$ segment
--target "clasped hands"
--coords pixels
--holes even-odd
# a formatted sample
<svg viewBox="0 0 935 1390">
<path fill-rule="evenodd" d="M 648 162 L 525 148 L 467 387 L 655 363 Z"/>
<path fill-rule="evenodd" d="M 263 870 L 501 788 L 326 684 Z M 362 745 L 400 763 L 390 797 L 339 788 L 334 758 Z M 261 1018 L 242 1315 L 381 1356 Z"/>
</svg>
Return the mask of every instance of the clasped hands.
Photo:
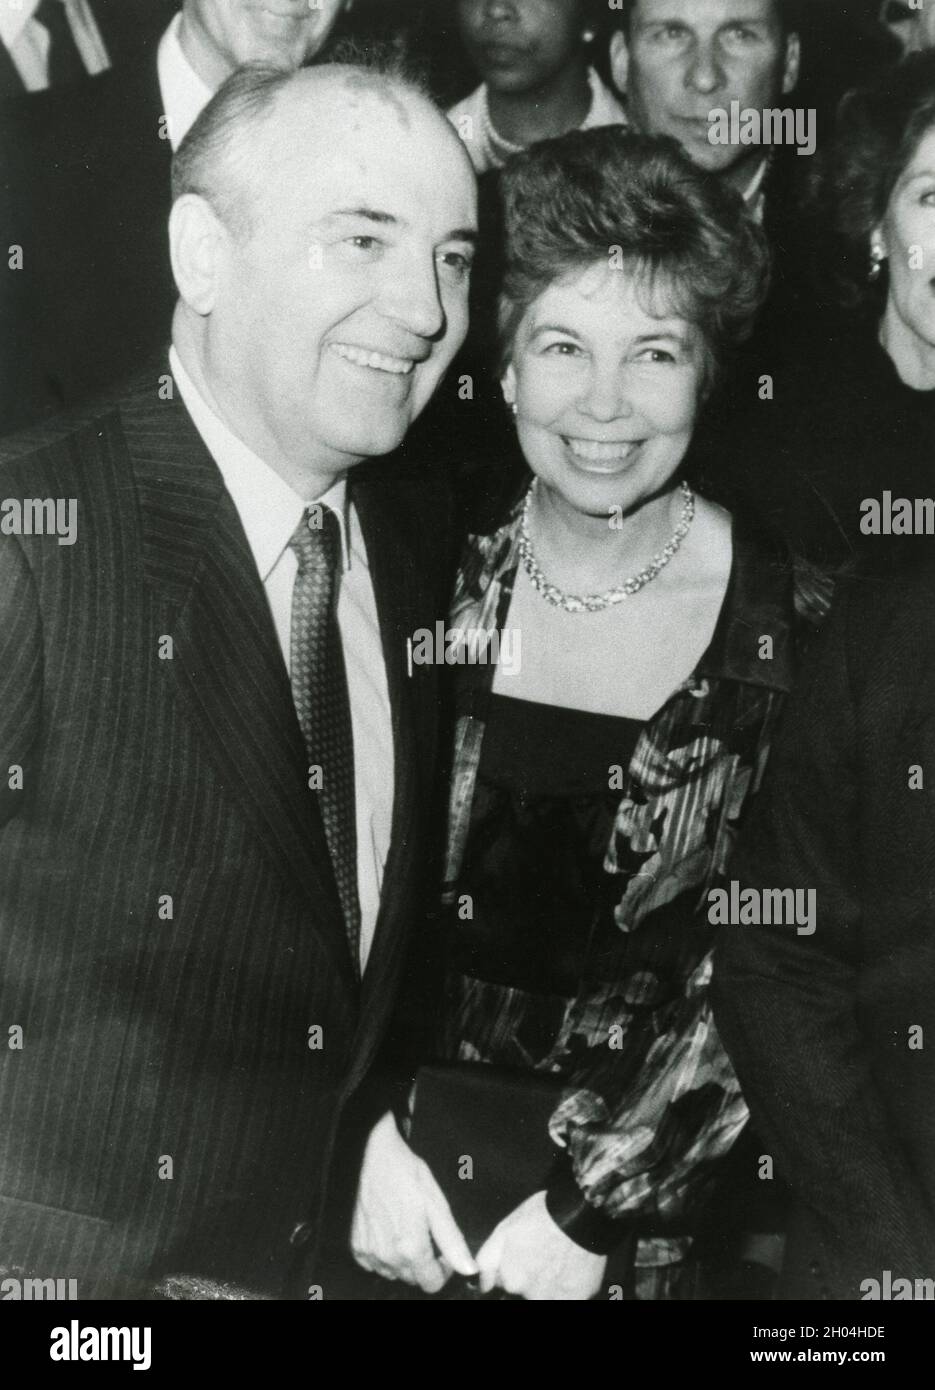
<svg viewBox="0 0 935 1390">
<path fill-rule="evenodd" d="M 548 1214 L 543 1191 L 527 1199 L 499 1224 L 474 1258 L 471 1254 L 446 1199 L 427 1164 L 414 1153 L 400 1133 L 393 1115 L 387 1112 L 372 1130 L 364 1154 L 351 1233 L 351 1250 L 358 1265 L 389 1280 L 399 1280 L 433 1294 L 441 1290 L 454 1272 L 476 1281 L 480 1292 L 488 1293 L 496 1288 L 531 1301 L 578 1301 L 590 1299 L 601 1287 L 607 1259 L 584 1250 L 565 1235 Z"/>
</svg>

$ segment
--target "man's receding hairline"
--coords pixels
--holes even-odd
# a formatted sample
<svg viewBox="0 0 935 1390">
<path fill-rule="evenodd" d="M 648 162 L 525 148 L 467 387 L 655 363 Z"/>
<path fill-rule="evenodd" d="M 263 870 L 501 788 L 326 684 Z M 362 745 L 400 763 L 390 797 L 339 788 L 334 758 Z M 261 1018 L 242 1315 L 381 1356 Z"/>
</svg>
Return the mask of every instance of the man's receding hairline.
<svg viewBox="0 0 935 1390">
<path fill-rule="evenodd" d="M 297 70 L 291 82 L 284 86 L 279 95 L 285 96 L 300 89 L 339 85 L 356 95 L 370 95 L 403 109 L 405 102 L 442 115 L 429 96 L 415 84 L 411 84 L 401 75 L 349 64 L 336 63 L 314 66 Z"/>
<path fill-rule="evenodd" d="M 769 0 L 781 26 L 787 35 L 799 32 L 799 27 L 795 15 L 790 16 L 787 12 L 787 7 L 783 0 Z M 620 16 L 620 28 L 628 29 L 636 11 L 640 4 L 640 0 L 630 0 L 629 6 Z M 743 0 L 738 0 L 739 5 Z"/>
<path fill-rule="evenodd" d="M 257 192 L 261 179 L 256 168 L 290 142 L 278 139 L 283 129 L 276 122 L 294 123 L 301 134 L 303 116 L 313 137 L 315 121 L 319 118 L 326 142 L 331 144 L 343 124 L 349 134 L 367 117 L 368 98 L 394 110 L 409 130 L 415 121 L 423 133 L 434 132 L 457 143 L 468 171 L 472 165 L 455 130 L 427 91 L 400 72 L 371 69 L 350 62 L 290 70 L 271 64 L 249 64 L 240 70 L 240 77 L 249 80 L 248 67 L 258 79 L 267 81 L 264 107 L 250 113 L 239 109 L 225 125 L 223 135 L 215 130 L 215 139 L 221 139 L 212 165 L 205 165 L 203 149 L 194 163 L 202 185 L 185 187 L 180 192 L 195 192 L 214 204 L 219 214 L 224 203 L 241 220 L 245 235 L 250 235 L 258 202 Z M 186 170 L 191 185 L 192 168 L 190 161 Z M 262 87 L 253 91 L 254 98 L 262 94 Z M 229 81 L 237 83 L 237 73 Z"/>
<path fill-rule="evenodd" d="M 428 93 L 399 75 L 347 64 L 324 64 L 317 67 L 302 69 L 296 74 L 306 87 L 312 84 L 303 79 L 325 79 L 313 85 L 322 86 L 340 84 L 354 96 L 371 97 L 391 106 L 400 118 L 401 124 L 409 128 L 413 113 L 420 115 L 445 139 L 449 137 L 464 155 L 467 167 L 473 167 L 461 140 L 445 114 Z M 271 121 L 275 119 L 279 100 L 289 101 L 290 93 L 296 92 L 298 84 L 293 81 L 277 93 L 277 103 L 268 114 Z M 349 111 L 361 109 L 361 106 L 344 108 Z"/>
</svg>

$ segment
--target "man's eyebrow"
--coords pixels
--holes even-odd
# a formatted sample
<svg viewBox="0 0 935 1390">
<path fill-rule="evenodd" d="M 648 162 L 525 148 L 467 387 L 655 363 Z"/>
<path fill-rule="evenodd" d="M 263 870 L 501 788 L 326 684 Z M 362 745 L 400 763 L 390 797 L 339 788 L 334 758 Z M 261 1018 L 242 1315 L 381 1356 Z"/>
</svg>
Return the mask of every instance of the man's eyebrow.
<svg viewBox="0 0 935 1390">
<path fill-rule="evenodd" d="M 647 27 L 658 25 L 688 25 L 691 18 L 683 13 L 677 13 L 668 15 L 663 11 L 656 14 L 638 16 L 638 22 Z"/>
<path fill-rule="evenodd" d="M 370 221 L 380 225 L 405 225 L 404 221 L 395 215 L 385 211 L 364 206 L 334 209 L 318 220 L 323 223 L 333 220 L 342 219 L 357 219 Z"/>
<path fill-rule="evenodd" d="M 410 224 L 403 218 L 382 210 L 362 206 L 335 209 L 324 215 L 319 221 L 318 225 L 342 219 L 353 220 L 364 220 L 383 226 L 406 227 Z M 454 228 L 442 237 L 441 241 L 460 240 L 474 244 L 478 243 L 478 233 L 476 228 L 470 227 Z"/>
<path fill-rule="evenodd" d="M 755 26 L 768 26 L 770 21 L 761 14 L 747 16 L 741 9 L 736 13 L 723 20 L 718 27 L 719 31 L 736 25 Z M 660 27 L 691 27 L 691 16 L 679 15 L 674 15 L 668 18 L 662 16 L 642 17 L 640 22 L 645 28 Z"/>
</svg>

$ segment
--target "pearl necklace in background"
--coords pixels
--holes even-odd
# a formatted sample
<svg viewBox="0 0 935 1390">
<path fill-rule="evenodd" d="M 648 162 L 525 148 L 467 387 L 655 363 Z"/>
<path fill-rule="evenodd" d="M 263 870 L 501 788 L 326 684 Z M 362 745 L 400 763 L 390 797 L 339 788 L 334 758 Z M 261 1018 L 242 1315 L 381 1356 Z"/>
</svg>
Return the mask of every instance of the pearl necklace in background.
<svg viewBox="0 0 935 1390">
<path fill-rule="evenodd" d="M 511 157 L 525 151 L 529 146 L 510 141 L 501 135 L 495 128 L 490 114 L 488 88 L 484 83 L 481 94 L 480 131 L 485 164 L 497 168 L 501 167 Z M 587 124 L 593 110 L 596 96 L 596 73 L 590 67 L 587 74 L 590 93 L 590 105 L 581 128 Z"/>
<path fill-rule="evenodd" d="M 677 554 L 693 522 L 695 513 L 695 495 L 685 481 L 680 484 L 683 500 L 682 514 L 677 528 L 661 552 L 654 557 L 646 568 L 628 579 L 623 585 L 600 594 L 580 596 L 568 594 L 547 581 L 535 557 L 528 526 L 530 505 L 538 480 L 534 480 L 525 498 L 519 532 L 519 553 L 525 570 L 534 589 L 551 605 L 568 613 L 601 612 L 630 598 L 652 582 Z"/>
<path fill-rule="evenodd" d="M 512 156 L 523 152 L 527 146 L 509 141 L 495 130 L 490 114 L 486 84 L 483 89 L 480 118 L 482 143 L 486 163 L 494 167 L 500 167 Z"/>
</svg>

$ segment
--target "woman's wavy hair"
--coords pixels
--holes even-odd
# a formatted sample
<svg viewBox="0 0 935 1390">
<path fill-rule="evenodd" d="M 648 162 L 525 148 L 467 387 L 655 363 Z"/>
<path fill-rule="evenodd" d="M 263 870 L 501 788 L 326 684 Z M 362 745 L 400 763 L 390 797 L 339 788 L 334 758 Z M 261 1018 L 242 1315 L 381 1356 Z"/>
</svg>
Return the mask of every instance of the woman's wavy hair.
<svg viewBox="0 0 935 1390">
<path fill-rule="evenodd" d="M 871 235 L 884 219 L 897 183 L 927 133 L 935 127 L 935 49 L 912 56 L 881 73 L 872 84 L 847 94 L 839 106 L 834 139 L 819 168 L 818 205 L 820 222 L 831 229 L 831 242 L 825 249 L 827 275 L 845 307 L 881 314 L 889 290 L 886 271 L 874 281 L 869 280 Z"/>
<path fill-rule="evenodd" d="M 709 391 L 728 350 L 748 336 L 768 288 L 769 258 L 765 239 L 737 194 L 694 166 L 671 138 L 631 134 L 618 125 L 572 133 L 537 144 L 508 162 L 502 174 L 506 254 L 498 323 L 501 371 L 508 364 L 522 317 L 546 289 L 599 263 L 633 271 L 647 310 L 659 303 L 700 328 L 706 348 L 703 390 Z"/>
</svg>

